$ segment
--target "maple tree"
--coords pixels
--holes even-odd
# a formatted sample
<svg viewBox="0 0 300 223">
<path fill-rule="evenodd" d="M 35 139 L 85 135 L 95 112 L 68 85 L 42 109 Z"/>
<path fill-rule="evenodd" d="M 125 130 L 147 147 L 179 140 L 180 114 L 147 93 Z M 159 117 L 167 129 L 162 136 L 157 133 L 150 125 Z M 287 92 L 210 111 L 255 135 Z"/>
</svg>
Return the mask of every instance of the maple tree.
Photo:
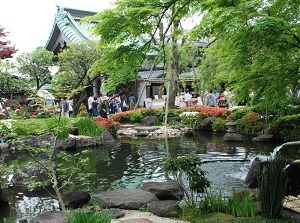
<svg viewBox="0 0 300 223">
<path fill-rule="evenodd" d="M 0 26 L 0 56 L 1 59 L 11 58 L 13 56 L 11 55 L 17 52 L 17 51 L 14 46 L 10 46 L 10 42 L 11 43 L 9 40 L 3 41 L 1 39 L 4 39 L 2 38 L 7 37 L 8 33 L 4 31 L 4 28 Z"/>
</svg>

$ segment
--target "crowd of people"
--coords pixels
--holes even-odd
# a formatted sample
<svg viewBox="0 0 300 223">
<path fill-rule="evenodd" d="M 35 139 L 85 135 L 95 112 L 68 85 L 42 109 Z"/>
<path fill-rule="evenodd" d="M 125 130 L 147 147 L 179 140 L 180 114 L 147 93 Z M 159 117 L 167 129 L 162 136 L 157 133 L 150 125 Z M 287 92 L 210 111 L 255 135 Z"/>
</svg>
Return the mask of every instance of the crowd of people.
<svg viewBox="0 0 300 223">
<path fill-rule="evenodd" d="M 111 97 L 99 95 L 98 97 L 90 94 L 87 101 L 87 110 L 91 117 L 97 117 L 108 118 L 109 114 L 113 114 L 134 109 L 137 102 L 135 97 L 131 94 L 128 98 L 124 95 L 122 97 L 119 95 L 114 93 Z M 180 107 L 188 107 L 193 104 L 204 105 L 212 107 L 228 108 L 228 101 L 223 91 L 219 92 L 213 92 L 212 90 L 208 90 L 204 98 L 204 103 L 199 94 L 195 93 L 191 93 L 188 91 L 183 94 L 178 92 L 175 98 L 175 106 L 179 108 Z M 60 102 L 61 110 L 61 116 L 68 117 L 72 115 L 73 109 L 73 98 L 62 97 Z M 148 108 L 152 108 L 152 100 L 150 101 L 145 100 L 145 106 Z"/>
<path fill-rule="evenodd" d="M 192 105 L 192 104 L 203 105 L 213 107 L 228 108 L 228 100 L 224 92 L 223 91 L 219 92 L 214 91 L 212 90 L 208 90 L 205 95 L 204 98 L 204 102 L 198 93 L 190 93 L 188 90 L 185 94 L 179 93 L 178 92 L 175 98 L 175 106 L 179 108 L 180 107 L 188 107 Z"/>
<path fill-rule="evenodd" d="M 88 101 L 88 111 L 91 116 L 96 117 L 108 118 L 108 115 L 130 110 L 134 108 L 136 103 L 136 98 L 132 95 L 131 95 L 127 98 L 124 94 L 121 98 L 120 95 L 114 93 L 111 97 L 101 95 L 97 97 L 92 94 L 89 96 Z"/>
</svg>

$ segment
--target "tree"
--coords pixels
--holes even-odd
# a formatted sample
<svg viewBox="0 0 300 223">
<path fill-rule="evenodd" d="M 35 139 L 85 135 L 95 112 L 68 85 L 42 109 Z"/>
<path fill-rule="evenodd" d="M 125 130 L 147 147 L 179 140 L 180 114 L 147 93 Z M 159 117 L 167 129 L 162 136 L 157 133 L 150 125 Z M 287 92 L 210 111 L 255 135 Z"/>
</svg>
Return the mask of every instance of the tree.
<svg viewBox="0 0 300 223">
<path fill-rule="evenodd" d="M 55 57 L 53 53 L 41 47 L 40 47 L 35 50 L 29 53 L 24 53 L 16 58 L 17 62 L 17 66 L 18 70 L 22 77 L 26 78 L 30 81 L 31 87 L 37 88 L 35 89 L 38 90 L 42 87 L 47 84 L 50 84 L 52 77 L 52 75 L 50 69 L 54 65 L 54 61 L 53 61 Z"/>
<path fill-rule="evenodd" d="M 15 66 L 14 64 L 9 62 L 9 61 L 4 62 L 0 61 L 0 97 L 5 96 L 11 98 L 12 94 L 15 93 L 26 93 L 28 89 L 28 84 L 26 79 L 19 77 L 15 75 L 16 71 Z"/>
<path fill-rule="evenodd" d="M 161 63 L 167 71 L 167 80 L 172 87 L 168 98 L 175 98 L 177 88 L 178 76 L 183 69 L 180 63 L 180 45 L 183 44 L 183 29 L 180 22 L 190 15 L 191 10 L 195 8 L 198 1 L 186 0 L 176 0 L 162 1 L 158 0 L 148 1 L 144 0 L 136 1 L 118 0 L 115 4 L 115 8 L 106 10 L 90 17 L 89 21 L 95 20 L 99 21 L 94 30 L 97 35 L 100 35 L 100 45 L 108 48 L 109 50 L 105 51 L 103 55 L 103 59 L 98 61 L 96 67 L 96 71 L 108 74 L 107 84 L 111 90 L 120 84 L 124 84 L 138 79 L 137 74 L 145 60 L 146 56 L 150 54 L 155 55 L 156 59 L 151 62 L 156 63 Z M 171 107 L 174 107 L 174 100 L 169 100 Z"/>
<path fill-rule="evenodd" d="M 73 97 L 73 111 L 75 115 L 76 115 L 81 104 L 86 101 L 87 95 L 86 88 L 92 85 L 94 80 L 98 79 L 100 76 L 99 72 L 95 74 L 90 71 L 93 69 L 93 65 L 97 60 L 101 58 L 101 50 L 99 50 L 94 42 L 89 41 L 73 44 L 68 44 L 68 48 L 63 50 L 58 56 L 58 66 L 60 67 L 59 71 L 55 76 L 52 82 L 53 88 L 57 95 L 60 94 L 59 96 L 64 96 L 68 95 Z"/>
<path fill-rule="evenodd" d="M 4 31 L 4 28 L 0 26 L 0 58 L 3 59 L 10 58 L 13 56 L 11 55 L 17 52 L 17 51 L 14 46 L 10 46 L 10 42 L 11 43 L 9 40 L 3 41 L 1 41 L 2 38 L 7 37 L 8 33 Z"/>
<path fill-rule="evenodd" d="M 270 1 L 257 0 L 225 1 L 214 2 L 206 0 L 198 3 L 206 13 L 199 25 L 191 31 L 191 35 L 195 38 L 202 36 L 212 37 L 216 40 L 207 48 L 202 61 L 201 72 L 206 78 L 206 85 L 215 85 L 222 82 L 226 83 L 228 89 L 234 93 L 236 102 L 246 101 L 251 105 L 257 105 L 266 106 L 274 111 L 282 111 L 289 102 L 289 95 L 297 93 L 300 89 L 299 80 L 300 71 L 299 67 L 300 45 L 300 29 L 299 18 L 300 10 L 298 2 L 291 0 L 284 1 L 280 0 Z M 254 96 L 249 100 L 251 93 Z"/>
</svg>

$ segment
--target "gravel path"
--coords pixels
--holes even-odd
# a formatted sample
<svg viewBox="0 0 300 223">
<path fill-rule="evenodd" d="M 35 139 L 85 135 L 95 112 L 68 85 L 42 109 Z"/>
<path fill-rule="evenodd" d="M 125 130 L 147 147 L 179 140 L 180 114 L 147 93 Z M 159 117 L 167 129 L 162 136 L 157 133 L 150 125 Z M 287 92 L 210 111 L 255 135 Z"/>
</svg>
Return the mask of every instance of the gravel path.
<svg viewBox="0 0 300 223">
<path fill-rule="evenodd" d="M 124 222 L 129 223 L 188 223 L 188 221 L 184 221 L 176 219 L 166 218 L 159 217 L 149 212 L 143 212 L 135 210 L 126 210 L 125 213 L 126 213 L 124 217 L 114 220 L 111 221 L 111 223 L 120 223 Z"/>
</svg>

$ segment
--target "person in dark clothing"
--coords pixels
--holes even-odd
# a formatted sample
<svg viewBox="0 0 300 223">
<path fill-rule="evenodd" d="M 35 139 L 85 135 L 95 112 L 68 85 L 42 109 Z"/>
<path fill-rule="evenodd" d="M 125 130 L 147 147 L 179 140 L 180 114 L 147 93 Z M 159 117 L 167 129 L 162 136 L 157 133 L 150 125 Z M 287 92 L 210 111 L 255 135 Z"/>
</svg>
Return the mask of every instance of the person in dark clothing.
<svg viewBox="0 0 300 223">
<path fill-rule="evenodd" d="M 108 97 L 106 96 L 105 95 L 102 99 L 101 103 L 100 101 L 99 110 L 100 116 L 103 118 L 108 118 Z"/>
<path fill-rule="evenodd" d="M 131 110 L 135 108 L 134 107 L 136 103 L 136 98 L 132 95 L 134 94 L 131 94 L 128 99 L 127 105 L 128 104 L 129 105 L 129 109 Z"/>
<path fill-rule="evenodd" d="M 97 97 L 94 97 L 92 103 L 92 113 L 93 117 L 98 117 L 99 115 L 98 107 L 100 106 L 98 106 L 99 104 L 97 100 Z"/>
</svg>

